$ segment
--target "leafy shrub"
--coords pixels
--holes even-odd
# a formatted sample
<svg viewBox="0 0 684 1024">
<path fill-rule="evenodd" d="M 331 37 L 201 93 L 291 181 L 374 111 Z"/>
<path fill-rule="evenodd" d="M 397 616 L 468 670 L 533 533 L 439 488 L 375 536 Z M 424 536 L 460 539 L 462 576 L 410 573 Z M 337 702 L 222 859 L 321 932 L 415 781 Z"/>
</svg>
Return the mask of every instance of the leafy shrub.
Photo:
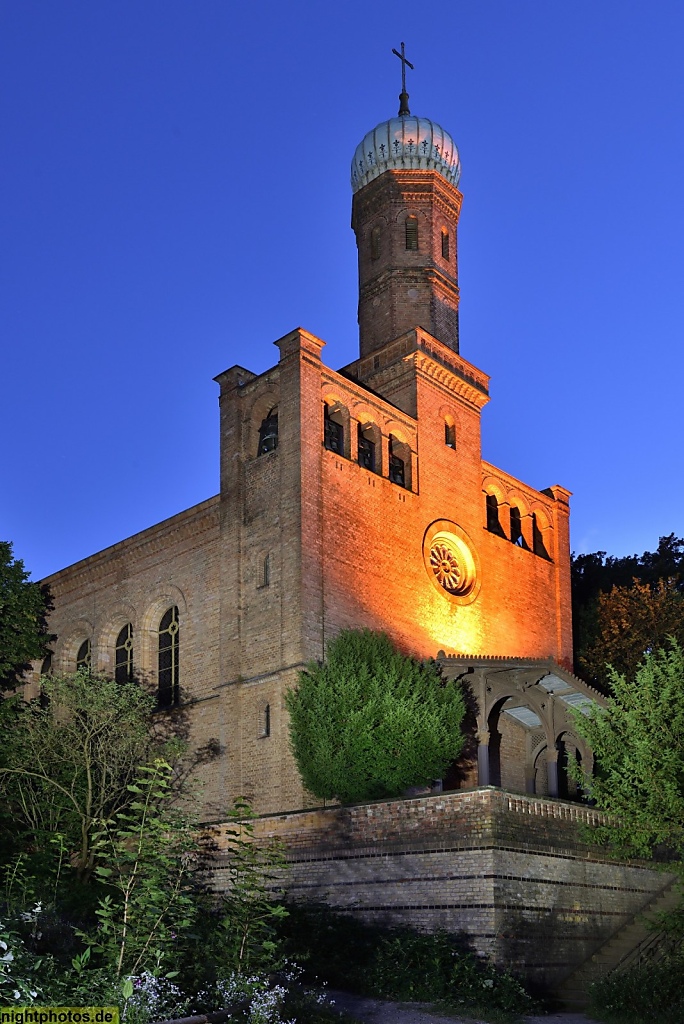
<svg viewBox="0 0 684 1024">
<path fill-rule="evenodd" d="M 282 923 L 288 953 L 303 964 L 308 977 L 320 977 L 333 986 L 380 998 L 444 1003 L 459 1010 L 496 1009 L 513 1014 L 529 1011 L 534 1003 L 518 980 L 468 949 L 461 936 L 444 934 L 427 935 L 404 928 L 388 929 L 364 924 L 344 914 L 336 914 L 323 906 L 289 904 L 289 917 Z"/>
<path fill-rule="evenodd" d="M 460 727 L 465 713 L 464 697 L 457 683 L 443 680 L 435 663 L 419 661 L 399 653 L 385 634 L 364 630 L 344 630 L 330 643 L 324 663 L 312 663 L 300 675 L 298 687 L 287 694 L 286 702 L 290 717 L 291 747 L 304 784 L 314 794 L 322 799 L 335 798 L 347 803 L 400 795 L 408 786 L 423 785 L 441 776 L 461 751 L 464 742 Z"/>
<path fill-rule="evenodd" d="M 0 923 L 0 1000 L 4 1006 L 16 1001 L 26 1005 L 34 1003 L 42 994 L 38 979 L 43 960 L 27 949 L 21 937 L 8 924 Z"/>
<path fill-rule="evenodd" d="M 592 1011 L 608 1024 L 672 1024 L 680 1024 L 684 1019 L 684 953 L 681 949 L 657 961 L 644 963 L 625 972 L 613 973 L 591 986 L 589 993 Z"/>
</svg>

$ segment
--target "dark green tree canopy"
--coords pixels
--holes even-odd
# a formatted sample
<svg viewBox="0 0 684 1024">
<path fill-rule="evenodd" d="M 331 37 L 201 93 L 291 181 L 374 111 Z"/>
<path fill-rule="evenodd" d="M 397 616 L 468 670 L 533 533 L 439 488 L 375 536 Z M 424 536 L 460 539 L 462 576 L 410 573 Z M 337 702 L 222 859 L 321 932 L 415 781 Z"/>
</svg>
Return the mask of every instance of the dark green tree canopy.
<svg viewBox="0 0 684 1024">
<path fill-rule="evenodd" d="M 48 587 L 31 581 L 22 561 L 13 557 L 11 543 L 0 541 L 0 689 L 11 689 L 20 681 L 22 673 L 28 669 L 32 660 L 44 658 L 48 651 L 48 645 L 54 638 L 47 632 L 47 614 L 52 605 Z"/>
<path fill-rule="evenodd" d="M 461 726 L 465 711 L 464 696 L 456 683 L 443 681 L 435 663 L 419 661 L 398 652 L 385 634 L 364 630 L 343 630 L 329 645 L 325 662 L 312 664 L 301 674 L 298 687 L 287 694 L 286 703 L 290 716 L 291 747 L 305 787 L 322 799 L 336 798 L 346 803 L 399 795 L 409 786 L 426 784 L 442 775 L 460 753 L 464 743 Z"/>
<path fill-rule="evenodd" d="M 657 551 L 618 558 L 601 551 L 572 557 L 572 593 L 575 671 L 592 683 L 605 686 L 608 681 L 606 665 L 610 663 L 621 672 L 633 673 L 641 657 L 634 660 L 634 651 L 642 652 L 664 646 L 668 635 L 680 636 L 684 630 L 684 539 L 671 534 L 660 539 Z M 629 653 L 620 650 L 614 641 L 616 636 L 629 637 Z"/>
<path fill-rule="evenodd" d="M 611 824 L 598 830 L 597 837 L 623 855 L 650 857 L 660 848 L 666 848 L 680 860 L 684 860 L 684 652 L 675 642 L 666 649 L 647 654 L 633 678 L 611 672 L 612 694 L 605 709 L 595 708 L 589 716 L 574 713 L 576 728 L 593 749 L 597 762 L 596 775 L 583 778 L 583 785 L 599 807 L 611 814 Z"/>
</svg>

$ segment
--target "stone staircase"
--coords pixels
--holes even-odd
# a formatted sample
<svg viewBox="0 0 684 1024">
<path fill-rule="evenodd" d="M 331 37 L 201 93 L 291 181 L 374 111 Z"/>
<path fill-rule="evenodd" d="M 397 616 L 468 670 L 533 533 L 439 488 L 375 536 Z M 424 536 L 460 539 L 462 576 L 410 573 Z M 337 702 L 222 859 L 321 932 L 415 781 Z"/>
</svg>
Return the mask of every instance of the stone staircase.
<svg viewBox="0 0 684 1024">
<path fill-rule="evenodd" d="M 588 989 L 590 984 L 612 972 L 625 970 L 647 959 L 661 955 L 667 947 L 667 940 L 663 932 L 652 929 L 652 924 L 657 914 L 675 909 L 681 898 L 681 892 L 677 881 L 671 881 L 635 916 L 630 919 L 557 987 L 554 994 L 568 1009 L 583 1009 L 588 1003 Z"/>
</svg>

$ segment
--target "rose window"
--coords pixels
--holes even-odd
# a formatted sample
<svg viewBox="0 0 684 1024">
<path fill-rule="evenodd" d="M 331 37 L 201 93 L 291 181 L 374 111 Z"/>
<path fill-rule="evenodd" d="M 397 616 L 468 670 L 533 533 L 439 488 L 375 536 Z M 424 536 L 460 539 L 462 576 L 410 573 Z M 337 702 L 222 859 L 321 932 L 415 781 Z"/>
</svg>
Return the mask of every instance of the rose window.
<svg viewBox="0 0 684 1024">
<path fill-rule="evenodd" d="M 480 582 L 478 577 L 477 556 L 469 539 L 463 530 L 456 524 L 447 520 L 437 520 L 427 528 L 423 541 L 423 556 L 425 569 L 433 585 L 445 599 L 456 604 L 468 604 L 475 600 L 479 592 Z"/>
<path fill-rule="evenodd" d="M 453 550 L 444 543 L 434 543 L 430 551 L 430 565 L 438 583 L 448 592 L 454 594 L 461 592 L 463 588 L 463 574 L 457 556 Z"/>
</svg>

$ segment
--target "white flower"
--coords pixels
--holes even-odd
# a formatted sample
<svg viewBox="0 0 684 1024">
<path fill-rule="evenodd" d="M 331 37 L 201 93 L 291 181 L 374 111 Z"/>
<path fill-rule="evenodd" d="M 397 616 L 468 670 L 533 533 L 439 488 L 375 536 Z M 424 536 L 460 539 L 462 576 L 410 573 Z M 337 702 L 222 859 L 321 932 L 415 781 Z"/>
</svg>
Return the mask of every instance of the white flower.
<svg viewBox="0 0 684 1024">
<path fill-rule="evenodd" d="M 483 982 L 483 986 L 489 988 L 493 988 L 494 984 L 494 980 L 492 979 L 487 979 Z"/>
<path fill-rule="evenodd" d="M 0 957 L 0 961 L 6 962 L 10 962 L 14 960 L 14 954 L 10 951 L 8 951 L 4 956 Z"/>
</svg>

